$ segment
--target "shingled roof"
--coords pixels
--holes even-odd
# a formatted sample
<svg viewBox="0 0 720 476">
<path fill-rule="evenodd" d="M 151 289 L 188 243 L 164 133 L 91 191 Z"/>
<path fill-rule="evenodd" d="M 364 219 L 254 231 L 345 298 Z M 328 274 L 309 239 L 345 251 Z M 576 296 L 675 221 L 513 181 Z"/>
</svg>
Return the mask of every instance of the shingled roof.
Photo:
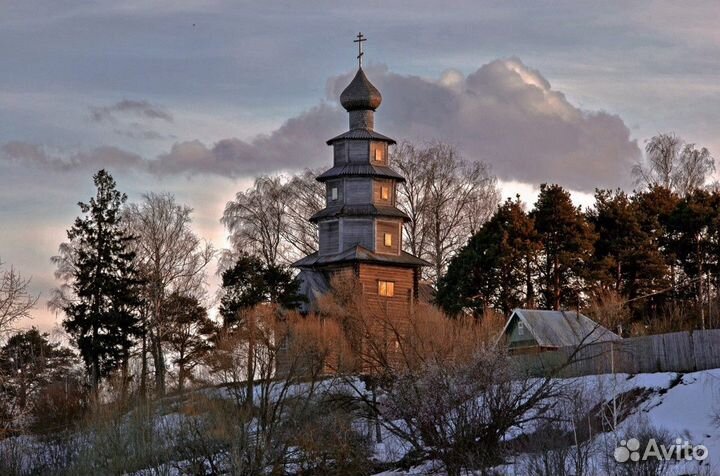
<svg viewBox="0 0 720 476">
<path fill-rule="evenodd" d="M 527 329 L 540 347 L 553 348 L 608 341 L 621 339 L 621 337 L 584 315 L 574 311 L 560 311 L 525 309 L 514 309 L 503 330 L 502 336 L 506 334 L 515 318 L 521 320 Z"/>
</svg>

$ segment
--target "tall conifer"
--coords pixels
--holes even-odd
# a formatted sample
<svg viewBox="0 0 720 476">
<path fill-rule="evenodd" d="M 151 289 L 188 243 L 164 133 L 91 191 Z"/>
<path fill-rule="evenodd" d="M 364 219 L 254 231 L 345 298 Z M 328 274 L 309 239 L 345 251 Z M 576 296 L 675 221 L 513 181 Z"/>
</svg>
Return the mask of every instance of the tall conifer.
<svg viewBox="0 0 720 476">
<path fill-rule="evenodd" d="M 108 172 L 101 170 L 93 177 L 97 192 L 88 203 L 78 203 L 83 215 L 77 218 L 67 233 L 73 252 L 73 268 L 70 285 L 73 297 L 64 303 L 63 308 L 66 315 L 63 325 L 71 336 L 86 365 L 93 388 L 97 390 L 101 379 L 116 369 L 120 369 L 126 379 L 129 351 L 140 331 L 137 309 L 139 305 L 139 283 L 133 263 L 134 255 L 127 246 L 132 237 L 127 235 L 121 224 L 121 207 L 128 197 L 116 189 L 116 183 Z"/>
</svg>

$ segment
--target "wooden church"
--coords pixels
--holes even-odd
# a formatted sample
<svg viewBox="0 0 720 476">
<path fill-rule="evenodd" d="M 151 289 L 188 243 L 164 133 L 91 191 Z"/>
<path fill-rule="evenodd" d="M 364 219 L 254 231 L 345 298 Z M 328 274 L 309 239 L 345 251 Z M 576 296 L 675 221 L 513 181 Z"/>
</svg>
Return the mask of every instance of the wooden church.
<svg viewBox="0 0 720 476">
<path fill-rule="evenodd" d="M 333 275 L 352 272 L 361 284 L 363 296 L 368 306 L 380 308 L 386 313 L 408 315 L 418 294 L 420 267 L 430 264 L 402 250 L 403 223 L 410 218 L 397 207 L 397 186 L 405 179 L 392 168 L 389 148 L 395 141 L 375 130 L 375 112 L 383 101 L 380 91 L 370 82 L 362 68 L 362 37 L 359 33 L 357 41 L 359 48 L 357 73 L 340 96 L 340 102 L 349 115 L 349 130 L 327 141 L 333 152 L 333 166 L 317 177 L 326 187 L 326 207 L 309 218 L 319 227 L 319 250 L 292 264 L 300 270 L 301 291 L 308 299 L 306 311 L 312 312 L 320 296 L 329 291 Z"/>
</svg>

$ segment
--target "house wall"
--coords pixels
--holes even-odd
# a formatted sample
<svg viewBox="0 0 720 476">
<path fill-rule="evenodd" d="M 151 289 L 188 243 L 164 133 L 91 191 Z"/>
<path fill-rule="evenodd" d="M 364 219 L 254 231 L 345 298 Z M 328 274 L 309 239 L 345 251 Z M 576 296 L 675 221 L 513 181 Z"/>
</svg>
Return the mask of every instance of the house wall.
<svg viewBox="0 0 720 476">
<path fill-rule="evenodd" d="M 358 219 L 342 218 L 342 250 L 359 245 L 371 250 L 373 249 L 373 224 L 372 220 L 366 219 Z"/>
<path fill-rule="evenodd" d="M 417 278 L 415 269 L 367 264 L 359 264 L 359 272 L 358 277 L 361 283 L 365 294 L 369 312 L 384 316 L 392 316 L 405 317 L 409 316 L 411 309 L 411 300 L 415 295 Z M 378 280 L 390 281 L 394 282 L 394 297 L 379 296 L 378 291 Z"/>
<path fill-rule="evenodd" d="M 375 252 L 395 255 L 399 255 L 400 251 L 401 231 L 401 225 L 400 221 L 392 221 L 376 220 L 376 229 Z M 392 235 L 392 246 L 385 246 L 385 233 Z"/>
<path fill-rule="evenodd" d="M 333 144 L 333 150 L 334 164 L 335 166 L 340 165 L 347 163 L 347 142 L 337 142 Z"/>
<path fill-rule="evenodd" d="M 333 276 L 354 276 L 359 280 L 364 298 L 364 317 L 369 319 L 369 329 L 363 329 L 363 335 L 345 335 L 348 346 L 342 356 L 333 351 L 327 356 L 325 373 L 334 373 L 339 367 L 351 371 L 373 372 L 373 368 L 365 367 L 362 360 L 358 358 L 359 352 L 367 344 L 365 330 L 373 334 L 375 345 L 385 340 L 385 350 L 391 364 L 402 361 L 403 356 L 397 344 L 394 331 L 400 331 L 410 323 L 418 282 L 417 269 L 359 263 L 332 266 L 324 269 Z M 395 282 L 395 295 L 391 297 L 378 296 L 377 282 L 379 279 Z M 278 355 L 277 375 L 286 375 L 291 367 L 290 353 L 286 351 Z"/>
<path fill-rule="evenodd" d="M 387 179 L 373 179 L 373 203 L 380 205 L 390 206 L 394 206 L 395 202 L 395 190 L 394 181 Z M 382 199 L 382 187 L 387 187 L 389 192 L 388 199 Z"/>
<path fill-rule="evenodd" d="M 366 204 L 371 202 L 372 198 L 372 182 L 370 178 L 346 178 L 345 180 L 345 203 L 350 204 Z"/>
<path fill-rule="evenodd" d="M 369 160 L 369 145 L 368 141 L 362 140 L 351 140 L 347 142 L 349 163 L 367 163 Z"/>
<path fill-rule="evenodd" d="M 537 342 L 532 336 L 529 330 L 523 325 L 521 330 L 519 326 L 521 322 L 519 318 L 515 315 L 512 321 L 508 326 L 506 332 L 506 336 L 509 347 L 512 349 L 520 347 L 524 347 L 537 346 Z"/>
<path fill-rule="evenodd" d="M 319 255 L 326 255 L 336 253 L 339 251 L 339 220 L 332 220 L 319 223 Z"/>
</svg>

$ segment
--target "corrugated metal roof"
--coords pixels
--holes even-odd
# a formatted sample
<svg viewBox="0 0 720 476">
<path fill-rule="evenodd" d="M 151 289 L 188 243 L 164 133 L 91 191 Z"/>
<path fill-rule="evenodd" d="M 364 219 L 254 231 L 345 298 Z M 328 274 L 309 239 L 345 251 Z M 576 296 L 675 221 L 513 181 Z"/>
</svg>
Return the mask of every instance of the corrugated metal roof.
<svg viewBox="0 0 720 476">
<path fill-rule="evenodd" d="M 316 252 L 301 259 L 293 263 L 292 266 L 303 268 L 337 263 L 358 261 L 359 262 L 371 262 L 403 266 L 417 267 L 418 266 L 430 266 L 428 262 L 403 251 L 398 255 L 375 253 L 360 245 L 357 245 L 342 252 L 330 255 L 325 255 L 321 256 Z"/>
<path fill-rule="evenodd" d="M 547 310 L 515 309 L 507 322 L 503 334 L 507 331 L 515 316 L 522 321 L 541 347 L 553 347 L 574 346 L 612 340 L 620 340 L 621 337 L 587 317 L 574 311 L 555 311 Z"/>
<path fill-rule="evenodd" d="M 373 130 L 362 128 L 355 128 L 329 139 L 326 143 L 329 145 L 342 140 L 377 140 L 387 142 L 391 144 L 396 144 L 395 140 L 391 138 Z"/>
<path fill-rule="evenodd" d="M 405 221 L 410 221 L 410 218 L 403 212 L 395 207 L 369 204 L 351 205 L 347 205 L 334 206 L 328 207 L 314 214 L 309 220 L 313 223 L 324 218 L 328 218 L 340 216 L 379 216 L 386 217 L 401 218 Z"/>
<path fill-rule="evenodd" d="M 346 176 L 370 176 L 396 179 L 401 182 L 405 181 L 404 177 L 389 167 L 373 165 L 368 163 L 348 163 L 335 166 L 315 178 L 321 182 L 337 177 Z"/>
</svg>

